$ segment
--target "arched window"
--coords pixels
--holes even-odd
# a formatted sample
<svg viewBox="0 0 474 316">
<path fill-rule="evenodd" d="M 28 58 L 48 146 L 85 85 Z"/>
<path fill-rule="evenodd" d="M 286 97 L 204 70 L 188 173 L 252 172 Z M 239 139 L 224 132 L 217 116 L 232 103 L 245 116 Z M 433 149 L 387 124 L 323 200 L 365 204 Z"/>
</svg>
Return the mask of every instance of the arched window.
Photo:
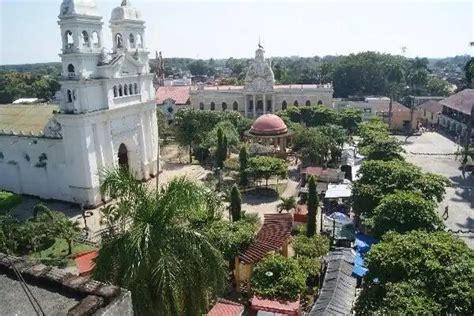
<svg viewBox="0 0 474 316">
<path fill-rule="evenodd" d="M 123 89 L 125 97 L 126 96 L 128 95 L 128 88 L 127 84 L 124 84 Z"/>
<path fill-rule="evenodd" d="M 131 95 L 135 94 L 133 92 L 133 88 L 132 84 L 129 84 L 129 94 Z"/>
<path fill-rule="evenodd" d="M 70 104 L 73 100 L 73 94 L 71 90 L 67 90 L 67 100 Z"/>
<path fill-rule="evenodd" d="M 253 105 L 253 100 L 249 100 L 247 108 L 248 113 L 249 112 L 253 112 L 254 104 Z"/>
<path fill-rule="evenodd" d="M 293 104 L 293 105 L 297 107 L 298 106 L 298 102 L 296 99 Z"/>
<path fill-rule="evenodd" d="M 115 37 L 115 41 L 117 49 L 118 48 L 122 48 L 123 46 L 123 39 L 121 34 L 119 33 L 117 33 Z"/>
<path fill-rule="evenodd" d="M 131 33 L 130 32 L 129 39 L 129 43 L 131 48 L 135 48 L 135 39 L 133 34 Z"/>
<path fill-rule="evenodd" d="M 311 106 L 311 104 L 310 100 L 306 100 L 305 105 L 307 106 Z"/>
<path fill-rule="evenodd" d="M 113 89 L 113 93 L 114 97 L 117 97 L 118 95 L 117 86 L 114 86 Z"/>
<path fill-rule="evenodd" d="M 204 110 L 204 103 L 202 102 L 199 103 L 199 108 L 200 110 Z"/>
<path fill-rule="evenodd" d="M 99 41 L 99 37 L 97 32 L 96 31 L 92 31 L 94 32 L 91 35 L 91 41 L 92 47 L 95 47 L 96 48 L 100 46 Z"/>
<path fill-rule="evenodd" d="M 65 33 L 65 39 L 66 47 L 64 48 L 68 49 L 73 48 L 74 44 L 73 35 L 71 31 L 67 30 Z"/>
<path fill-rule="evenodd" d="M 225 111 L 227 110 L 227 106 L 226 102 L 222 102 L 222 110 Z"/>
<path fill-rule="evenodd" d="M 90 45 L 89 35 L 88 35 L 87 31 L 84 30 L 82 33 L 82 38 L 83 46 L 85 47 L 89 47 Z"/>
<path fill-rule="evenodd" d="M 210 110 L 213 111 L 215 110 L 215 103 L 213 102 L 211 102 L 210 106 Z"/>
<path fill-rule="evenodd" d="M 75 73 L 75 68 L 73 64 L 69 64 L 67 68 L 69 76 L 74 75 Z"/>
<path fill-rule="evenodd" d="M 322 105 L 323 104 L 322 100 L 318 100 L 317 105 Z"/>
<path fill-rule="evenodd" d="M 234 111 L 238 111 L 238 104 L 235 100 L 233 104 L 233 109 Z"/>
<path fill-rule="evenodd" d="M 119 93 L 120 98 L 123 94 L 122 85 L 119 85 L 119 89 L 118 87 Z"/>
<path fill-rule="evenodd" d="M 134 83 L 134 90 L 135 94 L 138 94 L 138 87 L 137 83 Z"/>
<path fill-rule="evenodd" d="M 73 101 L 74 100 L 76 100 L 77 96 L 77 91 L 75 88 L 72 92 Z"/>
<path fill-rule="evenodd" d="M 136 39 L 136 45 L 138 48 L 142 48 L 143 46 L 142 40 L 142 36 L 139 34 L 137 34 Z"/>
<path fill-rule="evenodd" d="M 287 103 L 285 99 L 282 103 L 282 110 L 286 110 L 287 108 Z"/>
</svg>

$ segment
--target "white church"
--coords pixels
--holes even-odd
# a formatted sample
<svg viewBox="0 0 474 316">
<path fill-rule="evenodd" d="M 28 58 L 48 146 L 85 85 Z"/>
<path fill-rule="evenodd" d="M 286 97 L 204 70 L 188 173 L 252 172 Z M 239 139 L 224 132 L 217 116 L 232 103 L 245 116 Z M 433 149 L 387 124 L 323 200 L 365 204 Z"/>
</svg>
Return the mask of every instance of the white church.
<svg viewBox="0 0 474 316">
<path fill-rule="evenodd" d="M 60 9 L 59 20 L 62 48 L 60 55 L 62 61 L 61 100 L 59 107 L 51 105 L 0 105 L 0 189 L 36 196 L 47 199 L 55 199 L 82 204 L 87 207 L 98 205 L 105 197 L 101 196 L 99 188 L 101 170 L 120 166 L 131 171 L 137 179 L 144 180 L 157 175 L 157 159 L 159 154 L 155 96 L 148 60 L 144 32 L 145 26 L 140 13 L 128 0 L 122 0 L 121 5 L 113 9 L 110 21 L 113 43 L 112 52 L 107 52 L 104 47 L 102 32 L 103 21 L 93 0 L 63 0 Z"/>
</svg>

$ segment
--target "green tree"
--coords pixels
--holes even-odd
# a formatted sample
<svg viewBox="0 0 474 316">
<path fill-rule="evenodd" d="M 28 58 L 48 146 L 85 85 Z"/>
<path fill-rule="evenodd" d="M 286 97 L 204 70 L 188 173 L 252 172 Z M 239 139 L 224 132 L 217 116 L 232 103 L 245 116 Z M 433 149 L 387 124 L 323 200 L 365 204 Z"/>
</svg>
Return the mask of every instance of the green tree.
<svg viewBox="0 0 474 316">
<path fill-rule="evenodd" d="M 200 315 L 205 311 L 208 295 L 217 294 L 222 287 L 224 279 L 223 259 L 221 254 L 200 231 L 195 229 L 191 219 L 195 217 L 192 213 L 214 209 L 216 205 L 210 198 L 206 189 L 191 181 L 181 178 L 175 179 L 159 191 L 152 191 L 131 175 L 114 170 L 105 172 L 105 178 L 101 185 L 101 193 L 118 196 L 117 207 L 129 224 L 127 230 L 119 231 L 102 245 L 97 258 L 93 277 L 99 280 L 109 281 L 131 290 L 135 313 L 142 315 Z"/>
<path fill-rule="evenodd" d="M 277 205 L 278 212 L 281 213 L 284 209 L 287 213 L 288 211 L 296 209 L 297 203 L 295 197 L 291 196 L 287 198 L 283 197 L 280 197 L 281 202 Z"/>
<path fill-rule="evenodd" d="M 372 229 L 374 236 L 379 237 L 383 235 L 386 231 L 392 230 L 401 233 L 407 232 L 413 230 L 435 231 L 444 228 L 444 224 L 437 213 L 435 203 L 431 200 L 426 200 L 419 192 L 414 192 L 398 191 L 383 198 L 375 209 L 371 216 L 366 222 Z"/>
<path fill-rule="evenodd" d="M 445 188 L 450 182 L 444 177 L 429 173 L 422 172 L 420 168 L 406 162 L 398 160 L 387 161 L 375 160 L 364 161 L 359 171 L 360 176 L 359 180 L 353 183 L 353 203 L 354 211 L 367 217 L 371 215 L 373 211 L 379 204 L 382 198 L 389 194 L 401 190 L 421 193 L 425 199 L 440 202 L 442 201 L 445 193 Z"/>
<path fill-rule="evenodd" d="M 204 235 L 208 238 L 210 243 L 222 253 L 225 260 L 233 264 L 233 261 L 238 254 L 254 243 L 255 239 L 257 226 L 242 220 L 235 222 L 222 221 L 216 221 L 212 223 L 204 228 Z"/>
<path fill-rule="evenodd" d="M 387 136 L 376 139 L 368 145 L 364 147 L 360 147 L 360 152 L 366 156 L 367 160 L 394 160 L 392 159 L 405 160 L 401 154 L 401 153 L 405 152 L 400 141 L 391 136 Z"/>
<path fill-rule="evenodd" d="M 229 207 L 231 212 L 232 220 L 233 221 L 239 221 L 241 218 L 241 203 L 242 203 L 240 191 L 235 183 L 232 187 L 230 195 L 230 205 Z"/>
<path fill-rule="evenodd" d="M 298 153 L 305 164 L 316 165 L 321 165 L 326 162 L 331 145 L 331 140 L 320 130 L 316 128 L 301 128 L 297 130 L 296 129 L 293 141 L 293 151 Z"/>
<path fill-rule="evenodd" d="M 474 302 L 472 298 L 472 284 L 474 284 L 474 251 L 468 248 L 464 242 L 451 234 L 446 232 L 434 232 L 412 231 L 405 234 L 400 234 L 392 232 L 385 234 L 380 242 L 372 247 L 366 258 L 368 273 L 362 290 L 355 307 L 356 314 L 398 314 L 398 312 L 415 315 L 422 311 L 423 313 L 445 315 L 443 314 L 471 315 L 474 311 Z M 377 277 L 378 283 L 371 282 Z"/>
<path fill-rule="evenodd" d="M 219 128 L 217 131 L 217 146 L 215 155 L 216 163 L 217 167 L 221 169 L 223 168 L 223 166 L 225 158 L 225 152 L 226 148 L 224 146 L 224 138 L 225 136 L 223 134 L 222 129 Z"/>
<path fill-rule="evenodd" d="M 239 155 L 239 181 L 240 185 L 245 186 L 249 185 L 248 184 L 248 149 L 246 145 L 243 145 L 240 150 Z"/>
<path fill-rule="evenodd" d="M 58 236 L 66 241 L 68 245 L 68 255 L 72 255 L 72 245 L 73 241 L 79 237 L 81 232 L 81 230 L 77 221 L 72 221 L 66 218 L 61 220 L 57 223 L 58 231 Z"/>
<path fill-rule="evenodd" d="M 449 88 L 451 84 L 447 81 L 442 79 L 436 78 L 430 78 L 427 83 L 427 85 L 428 93 L 432 96 L 440 96 L 445 97 L 449 96 L 450 92 Z"/>
<path fill-rule="evenodd" d="M 308 198 L 307 202 L 308 212 L 308 217 L 307 228 L 306 233 L 307 237 L 311 237 L 315 235 L 316 231 L 316 218 L 318 211 L 319 202 L 316 187 L 316 181 L 314 177 L 310 176 L 308 183 Z"/>
<path fill-rule="evenodd" d="M 305 287 L 305 283 L 306 277 L 305 273 L 301 268 L 295 259 L 278 255 L 269 255 L 256 264 L 252 272 L 251 283 L 251 287 L 254 293 L 264 298 L 283 300 L 296 300 Z"/>
<path fill-rule="evenodd" d="M 339 114 L 340 118 L 340 122 L 341 126 L 347 130 L 350 135 L 351 133 L 351 135 L 355 133 L 359 125 L 362 121 L 362 110 L 357 108 L 346 108 L 348 109 L 343 109 Z"/>
<path fill-rule="evenodd" d="M 272 157 L 262 156 L 257 156 L 249 159 L 249 173 L 256 179 L 265 179 L 266 183 L 265 185 L 268 187 L 268 180 L 272 177 L 283 178 L 287 177 L 288 168 L 288 164 L 282 159 Z"/>
</svg>

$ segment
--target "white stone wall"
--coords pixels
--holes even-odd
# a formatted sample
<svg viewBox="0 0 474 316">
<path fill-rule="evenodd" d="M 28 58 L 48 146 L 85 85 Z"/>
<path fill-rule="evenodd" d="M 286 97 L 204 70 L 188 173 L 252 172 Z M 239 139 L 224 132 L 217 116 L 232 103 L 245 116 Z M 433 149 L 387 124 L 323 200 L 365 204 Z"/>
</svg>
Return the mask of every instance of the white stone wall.
<svg viewBox="0 0 474 316">
<path fill-rule="evenodd" d="M 64 175 L 68 172 L 66 167 L 64 146 L 61 139 L 55 139 L 15 136 L 0 136 L 0 171 L 0 188 L 17 193 L 39 196 L 46 199 L 56 199 L 70 201 L 71 197 L 69 192 L 69 188 Z M 44 152 L 46 159 L 41 163 L 38 159 Z"/>
</svg>

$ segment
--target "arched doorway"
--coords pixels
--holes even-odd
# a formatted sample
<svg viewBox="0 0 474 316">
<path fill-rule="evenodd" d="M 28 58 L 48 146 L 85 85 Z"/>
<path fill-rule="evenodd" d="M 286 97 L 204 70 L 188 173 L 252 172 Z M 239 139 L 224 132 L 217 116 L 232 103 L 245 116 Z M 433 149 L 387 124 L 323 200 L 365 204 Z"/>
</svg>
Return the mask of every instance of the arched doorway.
<svg viewBox="0 0 474 316">
<path fill-rule="evenodd" d="M 118 160 L 119 168 L 124 170 L 128 170 L 129 167 L 128 162 L 128 152 L 126 147 L 123 143 L 121 144 L 120 144 L 118 152 Z"/>
</svg>

